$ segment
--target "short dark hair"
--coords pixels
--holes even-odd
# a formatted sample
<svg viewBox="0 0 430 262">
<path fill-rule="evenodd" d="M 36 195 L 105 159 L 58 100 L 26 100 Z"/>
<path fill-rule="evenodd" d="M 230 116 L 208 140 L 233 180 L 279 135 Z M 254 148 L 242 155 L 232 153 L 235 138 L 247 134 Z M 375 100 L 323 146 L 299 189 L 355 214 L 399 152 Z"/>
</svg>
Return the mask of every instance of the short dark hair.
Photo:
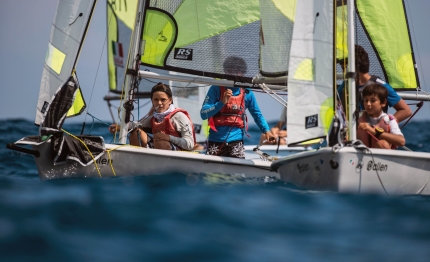
<svg viewBox="0 0 430 262">
<path fill-rule="evenodd" d="M 160 82 L 159 82 L 152 88 L 151 93 L 151 101 L 153 97 L 153 94 L 156 92 L 163 92 L 167 94 L 169 98 L 172 98 L 172 92 L 169 86 L 164 84 Z"/>
<path fill-rule="evenodd" d="M 369 59 L 368 54 L 365 49 L 361 46 L 359 45 L 355 45 L 355 54 L 356 70 L 357 70 L 361 73 L 368 73 L 369 71 Z"/>
<path fill-rule="evenodd" d="M 373 83 L 364 87 L 362 94 L 363 98 L 366 96 L 372 95 L 376 95 L 382 103 L 387 102 L 388 97 L 388 93 L 387 89 L 383 86 L 379 84 L 375 83 Z"/>
<path fill-rule="evenodd" d="M 365 49 L 361 46 L 359 45 L 355 45 L 355 62 L 356 66 L 355 70 L 359 71 L 361 73 L 368 73 L 369 71 L 370 64 L 368 54 Z M 346 58 L 336 60 L 338 64 L 339 63 L 343 70 L 348 64 L 348 57 L 344 57 Z"/>
<path fill-rule="evenodd" d="M 223 68 L 225 73 L 240 72 L 241 74 L 245 74 L 247 71 L 247 66 L 245 61 L 243 58 L 235 56 L 230 56 L 226 58 L 223 64 Z"/>
</svg>

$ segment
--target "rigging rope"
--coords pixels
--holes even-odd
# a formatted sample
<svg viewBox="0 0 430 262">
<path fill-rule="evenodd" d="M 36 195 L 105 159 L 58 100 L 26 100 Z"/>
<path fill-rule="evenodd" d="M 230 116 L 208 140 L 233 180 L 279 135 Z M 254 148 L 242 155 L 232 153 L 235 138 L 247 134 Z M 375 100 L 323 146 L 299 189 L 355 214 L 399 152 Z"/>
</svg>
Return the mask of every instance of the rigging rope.
<svg viewBox="0 0 430 262">
<path fill-rule="evenodd" d="M 104 51 L 107 41 L 108 34 L 107 33 L 103 42 L 103 46 L 101 51 L 99 61 L 97 67 L 96 74 L 94 78 L 93 86 L 92 87 L 89 101 L 88 106 L 88 110 L 91 104 L 92 98 L 92 96 L 94 91 L 95 85 L 97 78 L 101 62 L 101 61 Z M 111 13 L 111 15 L 109 18 L 109 23 L 107 24 L 110 24 L 111 20 L 113 15 Z M 83 123 L 84 122 L 85 124 L 86 120 L 86 116 L 88 115 L 85 115 Z M 87 114 L 89 113 L 86 110 Z M 83 128 L 82 131 L 83 133 Z"/>
<path fill-rule="evenodd" d="M 356 140 L 354 141 L 347 141 L 347 144 L 343 147 L 338 146 L 340 145 L 336 145 L 332 147 L 333 157 L 332 155 L 333 159 L 331 160 L 334 160 L 334 155 L 347 146 L 351 146 L 359 150 L 362 150 L 367 153 L 370 153 L 372 159 L 372 163 L 376 163 L 374 158 L 373 153 L 367 146 L 363 144 L 361 140 Z M 383 183 L 377 168 L 373 169 L 375 170 L 377 177 L 383 190 L 388 197 L 389 195 Z M 359 162 L 356 167 L 360 169 L 361 172 L 363 166 L 361 162 Z M 361 182 L 358 191 L 359 194 L 361 190 L 361 189 Z"/>
<path fill-rule="evenodd" d="M 401 129 L 410 121 L 417 112 L 421 109 L 423 105 L 423 101 L 420 102 L 416 104 L 418 108 L 415 111 L 408 119 L 400 128 Z"/>
<path fill-rule="evenodd" d="M 70 136 L 76 139 L 82 144 L 83 144 L 89 153 L 93 161 L 93 162 L 95 165 L 100 178 L 102 177 L 101 174 L 100 170 L 95 159 L 93 155 L 85 143 L 86 142 L 84 142 L 80 139 L 72 134 L 63 129 L 60 129 L 64 132 Z"/>
<path fill-rule="evenodd" d="M 407 20 L 407 23 L 410 27 L 412 32 L 411 36 L 413 35 L 415 44 L 416 43 L 418 43 L 417 39 L 416 38 L 416 34 L 414 28 L 413 19 L 411 19 Z M 419 54 L 418 57 L 420 68 L 423 68 L 421 60 Z M 406 2 L 407 6 L 408 4 L 408 9 L 411 10 L 410 6 L 409 5 L 409 1 L 403 1 L 404 4 Z M 416 53 L 418 54 L 420 53 L 419 49 L 419 45 L 416 45 L 417 51 Z M 425 87 L 426 87 L 425 78 L 426 77 L 422 78 Z M 405 10 L 405 15 L 407 19 L 406 13 L 406 8 Z M 414 53 L 413 50 L 412 50 L 412 54 Z M 412 49 L 412 45 L 411 44 L 411 49 Z"/>
</svg>

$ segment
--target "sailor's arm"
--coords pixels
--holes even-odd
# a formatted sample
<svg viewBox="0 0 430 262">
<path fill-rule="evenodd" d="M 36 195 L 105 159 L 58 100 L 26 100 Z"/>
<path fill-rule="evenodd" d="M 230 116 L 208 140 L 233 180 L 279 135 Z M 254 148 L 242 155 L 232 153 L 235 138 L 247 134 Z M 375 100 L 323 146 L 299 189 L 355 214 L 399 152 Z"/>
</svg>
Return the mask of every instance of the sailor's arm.
<svg viewBox="0 0 430 262">
<path fill-rule="evenodd" d="M 379 140 L 384 140 L 391 144 L 398 146 L 404 146 L 405 144 L 405 139 L 403 135 L 398 134 L 394 134 L 386 132 L 384 132 L 379 136 Z M 376 130 L 375 133 L 372 135 L 376 135 Z"/>
<path fill-rule="evenodd" d="M 176 130 L 180 133 L 181 137 L 170 136 L 170 142 L 186 150 L 192 150 L 194 147 L 194 140 L 193 131 L 190 120 L 189 120 L 187 116 L 181 112 L 177 112 L 171 119 L 172 123 Z"/>
<path fill-rule="evenodd" d="M 371 127 L 369 123 L 362 122 L 364 123 L 359 123 L 359 124 L 358 128 L 368 132 L 370 134 L 379 140 L 384 140 L 391 144 L 398 146 L 403 146 L 405 145 L 405 141 L 404 136 L 400 133 L 398 134 L 385 132 L 381 133 L 378 138 L 378 136 L 376 130 L 376 128 L 372 126 Z"/>
<path fill-rule="evenodd" d="M 407 104 L 403 99 L 399 99 L 401 100 L 392 107 L 397 111 L 394 113 L 394 117 L 399 121 L 397 122 L 401 122 L 406 119 L 412 115 L 412 112 L 410 108 Z"/>
<path fill-rule="evenodd" d="M 211 86 L 207 94 L 204 102 L 201 109 L 200 113 L 201 117 L 203 120 L 208 119 L 213 116 L 220 111 L 225 104 L 223 101 L 218 101 L 220 94 L 219 95 L 220 90 L 219 87 L 215 86 Z M 221 99 L 224 100 L 226 99 Z"/>
<path fill-rule="evenodd" d="M 272 133 L 258 105 L 255 97 L 252 91 L 250 91 L 246 96 L 246 107 L 250 113 L 258 127 L 260 128 L 260 130 L 264 135 L 266 139 L 269 143 L 273 143 L 276 141 L 275 137 Z"/>
<path fill-rule="evenodd" d="M 138 121 L 130 121 L 128 124 L 128 130 L 132 130 L 136 128 L 137 127 L 143 127 L 150 128 L 151 126 L 151 119 L 152 113 L 151 115 L 147 115 Z M 116 124 L 113 124 L 109 126 L 109 132 L 113 134 L 114 133 L 119 131 L 120 129 L 120 125 Z"/>
<path fill-rule="evenodd" d="M 394 115 L 397 120 L 398 124 L 412 115 L 412 112 L 410 108 L 407 104 L 389 84 L 385 83 L 382 85 L 387 89 L 388 93 L 388 105 L 394 108 L 396 111 Z"/>
</svg>

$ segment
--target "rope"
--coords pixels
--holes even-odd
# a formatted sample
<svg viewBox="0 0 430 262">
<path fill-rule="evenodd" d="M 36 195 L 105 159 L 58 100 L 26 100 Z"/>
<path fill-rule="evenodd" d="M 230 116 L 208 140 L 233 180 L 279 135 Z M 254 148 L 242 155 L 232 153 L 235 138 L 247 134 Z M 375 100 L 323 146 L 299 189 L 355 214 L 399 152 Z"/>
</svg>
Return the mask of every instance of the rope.
<svg viewBox="0 0 430 262">
<path fill-rule="evenodd" d="M 367 131 L 366 131 L 368 134 L 378 142 L 381 141 L 377 138 L 372 134 Z M 405 146 L 399 146 L 402 148 L 406 150 L 407 151 L 413 151 Z"/>
<path fill-rule="evenodd" d="M 378 179 L 386 195 L 389 196 L 388 192 L 386 190 L 385 186 L 383 184 L 382 179 L 381 179 L 378 171 L 376 167 L 375 169 L 377 176 Z M 365 151 L 369 153 L 370 153 L 370 156 L 371 154 L 373 165 L 375 162 L 374 157 L 372 151 L 368 148 L 366 147 Z"/>
<path fill-rule="evenodd" d="M 400 128 L 401 129 L 412 119 L 417 112 L 421 109 L 423 105 L 423 101 L 422 101 L 418 103 L 417 106 L 418 107 L 412 115 L 408 119 Z"/>
<path fill-rule="evenodd" d="M 373 154 L 371 150 L 359 140 L 354 140 L 356 141 L 350 141 L 349 147 L 350 146 L 351 146 L 357 149 L 361 149 L 365 151 L 366 153 L 370 153 L 370 154 L 372 158 L 372 163 L 374 164 L 375 162 Z M 375 167 L 375 171 L 377 175 L 377 177 L 386 195 L 389 196 L 389 195 L 384 185 L 377 169 Z M 342 148 L 342 147 L 337 146 L 333 146 L 332 149 L 333 155 L 339 152 Z M 360 193 L 360 189 L 358 193 Z"/>
<path fill-rule="evenodd" d="M 108 158 L 111 169 L 115 177 L 116 177 L 116 174 L 112 163 L 113 163 L 110 153 L 110 152 L 115 150 L 121 147 L 128 146 L 134 147 L 136 146 L 128 145 L 122 145 L 118 146 L 112 149 L 108 150 L 106 150 L 107 154 L 108 154 Z"/>
<path fill-rule="evenodd" d="M 264 84 L 259 84 L 259 87 L 265 92 L 269 95 L 275 100 L 283 106 L 286 107 L 288 106 L 288 102 L 280 96 L 274 92 Z"/>
<path fill-rule="evenodd" d="M 87 146 L 82 140 L 70 133 L 63 129 L 61 130 L 70 136 L 76 139 L 85 146 L 85 147 L 89 153 L 95 165 L 98 172 L 100 178 L 102 177 L 101 174 L 100 170 L 93 155 Z"/>
<path fill-rule="evenodd" d="M 102 123 L 108 126 L 110 126 L 110 124 L 106 122 L 105 122 L 102 120 L 98 118 L 91 114 L 92 113 L 87 112 L 88 115 L 92 117 L 92 118 L 97 120 Z"/>
<path fill-rule="evenodd" d="M 110 161 L 108 161 L 110 165 L 112 171 L 115 177 L 116 177 L 116 174 L 112 164 L 114 162 L 110 160 L 113 160 L 111 159 L 110 150 L 108 150 L 106 151 L 108 155 L 108 160 Z"/>
<path fill-rule="evenodd" d="M 414 39 L 414 42 L 417 43 L 418 43 L 416 36 L 415 30 L 413 22 L 413 19 L 409 19 L 408 21 L 408 25 L 410 26 L 412 32 L 411 34 L 411 38 L 413 35 Z M 420 56 L 418 55 L 417 58 L 418 56 L 419 66 L 420 64 L 419 68 L 421 68 L 421 71 L 423 74 L 422 69 L 424 68 L 422 64 Z M 404 1 L 408 7 L 409 10 L 411 10 L 410 6 L 409 5 L 409 1 Z M 416 45 L 417 51 L 416 53 L 419 54 L 420 53 L 419 49 L 419 45 Z M 426 85 L 425 81 L 426 79 L 425 77 L 421 79 L 423 81 L 424 85 L 425 87 Z M 406 13 L 406 10 L 405 11 Z"/>
<path fill-rule="evenodd" d="M 94 90 L 95 85 L 99 70 L 102 58 L 107 41 L 107 39 L 108 35 L 106 34 L 103 44 L 102 50 L 101 51 L 97 68 L 95 77 L 94 78 L 93 87 L 92 85 L 91 93 L 88 105 L 90 106 L 91 105 L 92 97 Z M 109 25 L 112 17 L 112 13 L 109 19 Z M 84 118 L 84 123 L 86 120 L 86 115 Z M 89 107 L 88 108 L 89 110 Z"/>
</svg>

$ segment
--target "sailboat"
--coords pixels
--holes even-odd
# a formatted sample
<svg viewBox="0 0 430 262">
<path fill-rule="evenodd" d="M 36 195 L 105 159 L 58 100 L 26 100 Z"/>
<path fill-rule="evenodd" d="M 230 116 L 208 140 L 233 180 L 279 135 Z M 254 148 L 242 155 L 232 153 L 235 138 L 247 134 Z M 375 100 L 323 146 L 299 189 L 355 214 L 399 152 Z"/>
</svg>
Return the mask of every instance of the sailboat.
<svg viewBox="0 0 430 262">
<path fill-rule="evenodd" d="M 121 102 L 121 129 L 117 143 L 106 144 L 101 136 L 68 133 L 62 127 L 66 119 L 85 112 L 86 105 L 77 76 L 76 65 L 95 6 L 96 0 L 60 0 L 52 28 L 48 51 L 45 62 L 36 114 L 35 124 L 39 126 L 39 135 L 26 137 L 8 145 L 8 148 L 33 155 L 41 179 L 98 177 L 163 174 L 172 172 L 189 173 L 212 172 L 256 178 L 270 176 L 278 177 L 278 173 L 271 170 L 269 160 L 277 159 L 264 152 L 256 158 L 240 159 L 205 155 L 198 152 L 169 151 L 136 147 L 127 144 L 127 124 L 136 117 L 133 113 L 134 103 L 140 98 L 148 96 L 148 89 L 139 85 L 143 78 L 189 83 L 178 90 L 188 89 L 190 83 L 202 85 L 238 86 L 266 92 L 286 107 L 285 101 L 277 93 L 285 91 L 286 71 L 290 37 L 294 18 L 293 5 L 296 1 L 237 1 L 236 5 L 231 5 L 229 1 L 199 1 L 188 0 L 175 1 L 107 0 L 107 21 L 115 27 L 130 30 L 108 31 L 108 49 L 113 55 L 108 57 L 109 85 Z M 222 69 L 223 60 L 232 55 L 241 57 L 246 61 L 248 69 L 244 76 L 227 75 Z M 283 150 L 284 154 L 303 151 L 303 148 Z M 132 20 L 129 11 L 136 10 Z M 173 70 L 177 74 L 164 74 Z M 180 96 L 174 94 L 176 100 L 181 100 Z M 278 23 L 270 23 L 273 18 Z"/>
<path fill-rule="evenodd" d="M 174 46 L 183 46 L 180 39 L 185 38 L 192 44 L 188 46 L 190 50 L 195 46 L 206 49 L 211 46 L 221 52 L 233 52 L 224 47 L 221 50 L 219 44 L 223 42 L 230 45 L 235 55 L 237 55 L 237 44 L 232 43 L 229 35 L 236 31 L 243 31 L 243 26 L 250 27 L 251 36 L 246 38 L 253 42 L 251 52 L 256 52 L 259 45 L 265 55 L 260 56 L 261 69 L 263 76 L 275 76 L 276 81 L 286 81 L 277 76 L 285 76 L 287 61 L 280 60 L 280 56 L 275 60 L 267 59 L 276 57 L 278 48 L 277 43 L 285 48 L 282 53 L 288 54 L 294 17 L 293 8 L 295 1 L 290 0 L 284 3 L 270 4 L 270 1 L 254 1 L 246 4 L 247 8 L 254 11 L 254 15 L 241 22 L 242 26 L 233 21 L 229 21 L 210 31 L 206 31 L 211 17 L 206 14 L 213 6 L 224 3 L 208 2 L 204 5 L 200 4 L 195 6 L 187 2 L 183 6 L 170 10 L 161 2 L 154 2 L 151 6 L 154 10 L 147 11 L 155 22 L 168 25 L 173 22 L 163 17 L 165 12 L 172 14 L 178 30 L 189 30 L 182 34 L 176 34 L 179 39 Z M 138 88 L 139 92 L 133 93 L 135 97 L 148 98 L 155 80 L 170 85 L 174 94 L 173 101 L 176 106 L 186 110 L 190 115 L 195 128 L 197 143 L 204 144 L 208 135 L 208 122 L 200 118 L 200 108 L 210 87 L 208 81 L 212 79 L 207 77 L 218 72 L 217 76 L 224 78 L 233 77 L 220 70 L 222 60 L 215 52 L 210 55 L 202 53 L 189 60 L 158 54 L 159 57 L 151 52 L 141 58 L 140 72 L 143 76 Z M 137 4 L 137 0 L 129 2 L 117 1 L 107 1 L 107 23 L 108 33 L 107 38 L 108 50 L 109 88 L 111 95 L 104 96 L 105 101 L 120 100 L 125 74 L 124 53 L 128 53 L 128 46 L 130 41 Z M 245 145 L 245 158 L 267 158 L 266 155 L 279 157 L 310 149 L 309 144 L 291 148 L 285 145 L 262 145 L 258 147 L 259 151 L 255 151 L 256 145 Z M 171 29 L 166 29 L 158 32 L 144 31 L 143 36 L 146 50 L 159 50 L 156 52 L 166 52 L 168 42 L 177 41 L 172 37 L 166 34 Z M 191 39 L 189 34 L 190 19 L 205 26 L 203 35 L 193 35 Z M 198 21 L 199 13 L 194 13 L 188 17 L 183 17 L 186 9 L 199 7 L 201 12 L 208 20 Z M 261 34 L 262 29 L 257 28 L 259 23 L 264 29 L 266 39 L 262 44 L 258 45 L 257 34 Z M 202 69 L 201 62 L 216 63 L 219 68 L 214 69 L 212 64 L 206 71 L 197 71 Z M 232 20 L 236 17 L 243 18 L 233 12 L 229 11 Z M 271 35 L 285 36 L 282 42 Z M 275 12 L 278 17 L 275 22 L 270 14 Z M 258 64 L 254 57 L 249 59 L 256 67 Z M 255 78 L 258 69 L 248 75 Z M 112 121 L 116 121 L 111 109 Z M 267 22 L 261 25 L 259 19 Z M 284 12 L 282 17 L 277 10 Z M 146 23 L 152 25 L 152 20 Z M 276 27 L 268 26 L 273 23 Z M 159 30 L 158 26 L 153 30 Z M 253 26 L 247 25 L 252 22 Z M 230 85 L 234 85 L 233 81 Z"/>
<path fill-rule="evenodd" d="M 331 191 L 349 193 L 371 193 L 391 195 L 430 195 L 430 153 L 368 148 L 356 137 L 356 123 L 353 117 L 356 107 L 354 45 L 358 44 L 364 47 L 370 56 L 370 73 L 380 76 L 394 88 L 403 99 L 429 101 L 428 95 L 421 92 L 413 50 L 410 38 L 405 6 L 402 0 L 383 0 L 379 1 L 363 0 L 336 1 L 332 0 L 302 0 L 297 2 L 295 26 L 292 39 L 288 83 L 289 97 L 288 120 L 287 124 L 289 145 L 309 139 L 320 137 L 330 140 L 329 146 L 314 150 L 291 155 L 273 162 L 272 169 L 278 172 L 282 180 L 308 190 Z M 343 117 L 339 110 L 336 89 L 338 83 L 339 68 L 336 64 L 336 60 L 348 57 L 348 67 L 350 72 L 339 77 L 348 83 L 349 101 L 347 108 L 346 121 L 340 121 Z M 347 132 L 347 140 L 341 136 L 342 129 Z"/>
</svg>

